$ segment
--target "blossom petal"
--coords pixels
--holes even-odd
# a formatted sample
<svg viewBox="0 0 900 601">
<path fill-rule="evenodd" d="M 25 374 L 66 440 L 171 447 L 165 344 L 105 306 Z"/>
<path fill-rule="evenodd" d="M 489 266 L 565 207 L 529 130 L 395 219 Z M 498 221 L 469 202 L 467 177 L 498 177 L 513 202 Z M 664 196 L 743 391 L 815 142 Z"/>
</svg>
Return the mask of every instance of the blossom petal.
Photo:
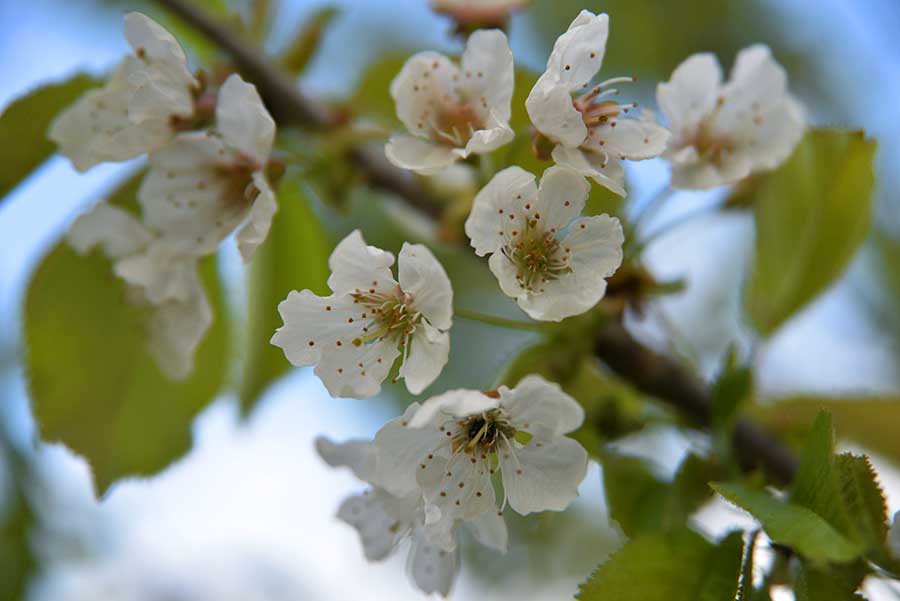
<svg viewBox="0 0 900 601">
<path fill-rule="evenodd" d="M 427 51 L 415 54 L 407 60 L 401 70 L 391 83 L 390 92 L 396 106 L 397 116 L 411 134 L 427 138 L 430 127 L 430 118 L 433 114 L 431 109 L 435 104 L 440 105 L 442 97 L 455 89 L 454 76 L 458 82 L 461 78 L 460 69 L 445 56 L 436 52 Z"/>
<path fill-rule="evenodd" d="M 454 549 L 457 543 L 455 530 L 458 520 L 472 520 L 487 512 L 496 512 L 496 500 L 491 477 L 490 456 L 485 453 L 481 455 L 458 452 L 449 459 L 444 453 L 426 456 L 417 470 L 417 482 L 421 489 L 425 502 L 425 530 L 430 541 L 448 551 Z"/>
<path fill-rule="evenodd" d="M 488 511 L 466 523 L 476 540 L 480 543 L 492 549 L 505 554 L 508 546 L 508 530 L 503 516 L 496 512 L 492 511 Z"/>
<path fill-rule="evenodd" d="M 90 91 L 54 118 L 48 130 L 48 137 L 59 145 L 59 152 L 71 160 L 76 169 L 82 172 L 103 161 L 124 161 L 161 147 L 173 138 L 174 132 L 167 121 L 170 114 L 181 114 L 176 106 L 168 113 L 168 107 L 160 107 L 167 117 L 162 122 L 146 119 L 136 124 L 129 115 L 130 105 L 136 89 L 129 80 L 146 68 L 142 62 L 132 57 L 126 57 L 103 88 Z"/>
<path fill-rule="evenodd" d="M 393 291 L 396 284 L 390 269 L 394 262 L 393 254 L 366 244 L 361 232 L 355 229 L 337 245 L 329 258 L 329 267 L 332 272 L 328 280 L 328 285 L 336 294 L 349 293 L 359 290 Z"/>
<path fill-rule="evenodd" d="M 404 292 L 412 296 L 415 309 L 423 314 L 433 326 L 441 330 L 447 330 L 452 326 L 453 303 L 453 293 L 450 280 L 441 264 L 425 245 L 404 243 L 399 254 L 398 269 L 399 284 Z"/>
<path fill-rule="evenodd" d="M 431 175 L 441 172 L 461 157 L 452 147 L 434 142 L 430 140 L 408 135 L 394 135 L 385 146 L 385 155 L 392 164 L 398 167 L 411 170 L 423 175 Z"/>
<path fill-rule="evenodd" d="M 570 148 L 558 144 L 552 152 L 552 158 L 557 164 L 572 168 L 585 177 L 589 177 L 612 192 L 624 197 L 626 193 L 624 186 L 625 182 L 624 170 L 618 159 L 579 148 Z"/>
<path fill-rule="evenodd" d="M 574 399 L 563 391 L 558 384 L 550 382 L 537 375 L 529 375 L 524 378 L 512 389 L 500 387 L 501 405 L 506 411 L 513 425 L 541 438 L 556 438 L 579 428 L 584 420 L 584 410 Z"/>
<path fill-rule="evenodd" d="M 718 122 L 722 128 L 729 129 L 733 123 L 747 118 L 749 113 L 766 110 L 781 100 L 787 92 L 787 74 L 784 68 L 774 60 L 768 47 L 761 44 L 756 44 L 740 51 L 737 56 L 728 83 L 721 89 L 724 100 Z"/>
<path fill-rule="evenodd" d="M 498 172 L 482 190 L 476 195 L 471 212 L 465 223 L 465 231 L 477 255 L 481 256 L 499 251 L 503 242 L 501 232 L 510 227 L 509 221 L 515 222 L 517 208 L 536 200 L 538 191 L 534 175 L 517 166 L 512 166 Z"/>
<path fill-rule="evenodd" d="M 364 321 L 360 319 L 360 310 L 349 295 L 334 295 L 320 298 L 307 289 L 301 292 L 293 291 L 277 306 L 285 324 L 276 331 L 271 340 L 272 344 L 283 349 L 288 360 L 295 366 L 317 365 L 315 371 L 333 397 L 369 398 L 379 392 L 382 383 L 400 352 L 396 344 L 386 338 L 367 342 L 359 342 L 359 338 L 366 335 Z"/>
<path fill-rule="evenodd" d="M 437 379 L 449 359 L 450 339 L 448 334 L 440 331 L 426 323 L 422 323 L 417 327 L 422 328 L 412 337 L 408 356 L 400 367 L 399 374 L 404 380 L 409 391 L 413 394 L 419 394 Z"/>
<path fill-rule="evenodd" d="M 478 391 L 466 389 L 455 389 L 427 399 L 409 421 L 409 428 L 426 428 L 438 421 L 474 415 L 496 408 L 498 404 L 496 400 Z"/>
<path fill-rule="evenodd" d="M 357 478 L 371 484 L 376 483 L 376 459 L 373 441 L 362 439 L 353 439 L 340 443 L 335 443 L 323 436 L 318 436 L 315 440 L 315 447 L 320 457 L 331 467 L 348 467 Z"/>
<path fill-rule="evenodd" d="M 426 428 L 414 428 L 409 426 L 409 420 L 416 414 L 420 407 L 419 403 L 412 403 L 401 416 L 390 421 L 378 431 L 374 439 L 378 480 L 383 488 L 394 495 L 403 496 L 419 490 L 416 478 L 421 462 L 433 449 L 441 444 L 443 435 L 434 424 Z"/>
<path fill-rule="evenodd" d="M 488 264 L 490 270 L 496 278 L 503 293 L 512 298 L 518 299 L 527 293 L 523 286 L 518 279 L 518 272 L 516 266 L 501 252 L 495 252 L 489 257 Z"/>
<path fill-rule="evenodd" d="M 605 14 L 596 15 L 587 10 L 582 10 L 570 25 L 567 31 L 557 39 L 547 63 L 546 74 L 553 77 L 556 81 L 564 83 L 570 91 L 589 84 L 601 67 L 609 32 L 609 17 Z"/>
<path fill-rule="evenodd" d="M 410 531 L 412 527 L 411 521 L 398 521 L 394 516 L 387 512 L 376 492 L 370 489 L 363 493 L 351 496 L 345 499 L 340 506 L 337 513 L 338 519 L 354 527 L 357 531 L 364 550 L 365 558 L 370 561 L 378 561 L 387 557 Z"/>
<path fill-rule="evenodd" d="M 242 227 L 237 236 L 237 242 L 239 250 L 245 262 L 250 260 L 257 249 L 266 239 L 272 223 L 274 216 L 278 209 L 275 195 L 262 171 L 255 171 L 252 176 L 257 195 L 251 206 L 248 222 Z"/>
<path fill-rule="evenodd" d="M 246 82 L 237 74 L 231 74 L 219 90 L 216 108 L 216 127 L 221 133 L 227 145 L 256 161 L 256 168 L 262 168 L 269 158 L 275 134 L 275 123 L 265 107 L 254 85 Z"/>
<path fill-rule="evenodd" d="M 79 253 L 84 254 L 99 244 L 107 256 L 114 259 L 137 252 L 152 240 L 152 236 L 136 218 L 123 209 L 104 203 L 99 203 L 90 210 L 77 218 L 70 227 L 67 236 L 70 245 Z"/>
<path fill-rule="evenodd" d="M 423 531 L 419 529 L 413 535 L 407 562 L 407 570 L 418 588 L 426 594 L 437 593 L 445 597 L 449 594 L 459 569 L 459 551 L 447 551 L 436 548 L 428 541 Z"/>
<path fill-rule="evenodd" d="M 117 261 L 114 267 L 115 273 L 130 284 L 141 288 L 150 303 L 159 304 L 168 301 L 188 302 L 197 292 L 198 283 L 197 268 L 197 255 L 185 250 L 184 245 L 178 241 L 172 241 L 162 238 L 151 243 L 141 252 L 130 255 Z"/>
<path fill-rule="evenodd" d="M 545 229 L 554 228 L 559 232 L 574 219 L 581 214 L 590 191 L 590 184 L 576 171 L 568 167 L 556 165 L 547 169 L 542 175 L 536 203 L 535 204 Z"/>
<path fill-rule="evenodd" d="M 526 107 L 530 120 L 540 132 L 554 142 L 572 147 L 577 147 L 583 143 L 588 133 L 582 114 L 575 108 L 569 87 L 550 78 L 545 74 L 539 78 L 526 100 Z"/>
<path fill-rule="evenodd" d="M 566 436 L 553 440 L 534 438 L 525 446 L 512 452 L 498 452 L 505 493 L 510 506 L 521 515 L 547 510 L 562 511 L 576 498 L 578 487 L 586 475 L 588 457 L 584 448 L 576 441 Z"/>
<path fill-rule="evenodd" d="M 665 149 L 671 134 L 667 129 L 650 120 L 644 119 L 617 119 L 606 124 L 592 128 L 592 134 L 588 140 L 587 146 L 596 152 L 601 151 L 620 159 L 641 160 L 659 156 Z"/>
<path fill-rule="evenodd" d="M 500 123 L 492 116 L 491 121 L 498 124 L 494 126 L 475 131 L 467 143 L 465 150 L 460 156 L 464 158 L 471 154 L 482 154 L 491 152 L 510 142 L 514 139 L 515 135 L 512 129 L 505 123 Z"/>
<path fill-rule="evenodd" d="M 157 306 L 150 318 L 148 329 L 148 350 L 164 373 L 172 379 L 183 380 L 193 371 L 195 350 L 205 335 L 212 322 L 212 312 L 205 293 L 198 278 L 194 294 L 186 301 L 169 301 Z"/>
<path fill-rule="evenodd" d="M 675 69 L 669 81 L 658 84 L 656 96 L 658 105 L 666 117 L 670 127 L 678 137 L 695 129 L 708 113 L 712 111 L 716 105 L 722 78 L 721 68 L 714 54 L 701 53 L 690 56 Z"/>
<path fill-rule="evenodd" d="M 125 15 L 125 36 L 137 56 L 158 65 L 162 65 L 171 70 L 167 75 L 181 79 L 185 85 L 197 84 L 187 67 L 187 61 L 184 51 L 172 34 L 152 19 L 139 12 L 130 12 Z"/>
<path fill-rule="evenodd" d="M 473 97 L 483 97 L 489 109 L 499 122 L 505 125 L 511 117 L 511 102 L 514 85 L 514 76 L 513 55 L 509 47 L 506 35 L 501 30 L 477 30 L 470 35 L 461 59 L 462 71 L 466 74 L 470 73 L 475 76 L 465 80 L 464 86 L 474 92 Z"/>
<path fill-rule="evenodd" d="M 224 238 L 245 219 L 251 203 L 245 198 L 243 189 L 235 187 L 231 179 L 223 175 L 218 167 L 221 154 L 229 153 L 220 137 L 203 132 L 194 132 L 180 135 L 163 149 L 150 155 L 150 170 L 143 180 L 138 195 L 146 225 L 171 237 L 192 240 L 200 253 L 213 252 Z"/>
</svg>

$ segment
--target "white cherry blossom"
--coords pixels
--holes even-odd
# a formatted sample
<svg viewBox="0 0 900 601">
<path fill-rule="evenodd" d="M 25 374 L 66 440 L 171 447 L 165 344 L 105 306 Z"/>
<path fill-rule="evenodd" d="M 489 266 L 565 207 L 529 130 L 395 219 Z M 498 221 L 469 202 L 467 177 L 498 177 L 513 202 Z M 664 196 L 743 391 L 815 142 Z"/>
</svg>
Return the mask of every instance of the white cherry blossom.
<svg viewBox="0 0 900 601">
<path fill-rule="evenodd" d="M 486 393 L 470 390 L 454 390 L 434 397 L 384 426 L 375 437 L 377 477 L 382 487 L 394 495 L 419 487 L 425 499 L 425 533 L 429 540 L 444 549 L 452 549 L 455 543 L 454 528 L 458 520 L 470 521 L 503 511 L 506 504 L 522 515 L 545 510 L 563 511 L 577 495 L 577 489 L 586 474 L 587 454 L 581 445 L 564 435 L 580 427 L 585 415 L 579 404 L 555 385 L 538 376 L 528 376 L 512 389 L 503 386 L 497 391 Z M 498 507 L 493 481 L 498 471 L 505 496 Z"/>
<path fill-rule="evenodd" d="M 595 15 L 584 9 L 556 42 L 547 63 L 546 69 L 535 84 L 526 101 L 526 108 L 534 126 L 555 145 L 551 155 L 558 164 L 569 166 L 619 195 L 625 195 L 622 159 L 641 160 L 658 156 L 663 152 L 670 133 L 648 116 L 641 119 L 625 119 L 626 115 L 636 107 L 636 103 L 621 103 L 612 99 L 620 93 L 615 85 L 635 80 L 631 77 L 614 77 L 589 88 L 590 83 L 601 67 L 609 31 L 609 20 L 606 14 Z M 573 99 L 572 93 L 580 89 L 586 90 L 580 97 Z"/>
<path fill-rule="evenodd" d="M 89 92 L 56 117 L 49 129 L 49 137 L 57 143 L 62 154 L 68 157 L 79 171 L 84 171 L 101 162 L 127 160 L 162 147 L 175 136 L 177 124 L 191 119 L 194 112 L 194 96 L 200 85 L 188 69 L 184 52 L 172 35 L 157 23 L 141 13 L 132 12 L 125 15 L 125 34 L 136 55 L 126 57 L 103 87 Z"/>
<path fill-rule="evenodd" d="M 270 341 L 283 349 L 288 360 L 295 366 L 316 366 L 315 370 L 332 396 L 368 398 L 377 394 L 396 359 L 402 357 L 399 372 L 410 392 L 417 395 L 435 380 L 447 362 L 450 344 L 448 331 L 452 324 L 452 288 L 446 272 L 428 248 L 422 245 L 404 243 L 399 256 L 397 281 L 391 274 L 394 255 L 366 244 L 360 232 L 356 230 L 339 243 L 329 259 L 331 296 L 321 297 L 308 290 L 292 291 L 278 308 L 284 322 Z"/>
<path fill-rule="evenodd" d="M 424 530 L 424 501 L 419 488 L 413 488 L 401 496 L 394 495 L 381 488 L 377 479 L 376 457 L 372 440 L 351 440 L 338 445 L 321 436 L 316 441 L 316 448 L 322 458 L 333 467 L 348 466 L 358 478 L 370 485 L 367 489 L 344 500 L 338 511 L 337 518 L 357 529 L 367 560 L 379 561 L 389 557 L 404 539 L 411 539 L 407 562 L 407 571 L 417 587 L 427 594 L 437 592 L 444 596 L 448 595 L 459 569 L 459 553 L 455 548 L 458 526 L 453 530 L 454 548 L 449 550 L 438 548 L 428 540 Z M 477 540 L 501 552 L 506 552 L 507 533 L 503 518 L 492 513 L 469 525 Z M 406 411 L 410 415 L 420 406 L 416 403 Z"/>
<path fill-rule="evenodd" d="M 197 346 L 205 335 L 212 321 L 212 312 L 198 273 L 199 256 L 188 246 L 163 238 L 149 230 L 127 211 L 102 202 L 72 223 L 67 240 L 82 255 L 98 245 L 114 263 L 114 272 L 131 286 L 129 299 L 136 304 L 147 304 L 153 308 L 147 324 L 147 347 L 162 371 L 170 377 L 179 380 L 187 377 L 193 369 L 193 357 Z"/>
<path fill-rule="evenodd" d="M 395 165 L 424 175 L 437 173 L 456 161 L 472 154 L 488 153 L 511 141 L 515 135 L 509 126 L 514 81 L 513 58 L 504 33 L 498 30 L 480 30 L 470 35 L 459 67 L 443 55 L 435 52 L 422 52 L 411 57 L 391 84 L 391 94 L 396 104 L 397 115 L 410 133 L 391 137 L 385 148 L 386 157 Z"/>
<path fill-rule="evenodd" d="M 674 70 L 670 81 L 658 84 L 657 101 L 674 135 L 665 155 L 672 165 L 674 188 L 705 189 L 736 182 L 754 173 L 775 168 L 789 157 L 806 130 L 803 106 L 788 92 L 786 72 L 773 58 L 765 45 L 754 45 L 743 50 L 738 54 L 728 82 L 722 82 L 722 70 L 714 55 L 706 53 L 692 55 Z"/>
<path fill-rule="evenodd" d="M 144 211 L 144 222 L 152 228 L 177 238 L 193 241 L 201 253 L 213 252 L 221 241 L 243 222 L 247 222 L 240 230 L 237 237 L 239 250 L 245 260 L 249 260 L 257 247 L 265 240 L 277 207 L 274 194 L 264 174 L 275 136 L 275 125 L 253 85 L 245 82 L 234 73 L 224 83 L 218 92 L 215 129 L 181 133 L 165 147 L 150 155 L 150 170 L 143 182 L 138 195 Z"/>
<path fill-rule="evenodd" d="M 607 215 L 581 217 L 589 191 L 589 183 L 573 169 L 557 165 L 546 170 L 538 187 L 532 174 L 518 167 L 510 167 L 497 173 L 477 195 L 464 228 L 478 257 L 490 254 L 489 265 L 504 293 L 513 298 L 528 315 L 537 320 L 556 321 L 585 312 L 596 304 L 605 294 L 607 277 L 611 276 L 621 263 L 624 237 L 619 220 Z"/>
</svg>

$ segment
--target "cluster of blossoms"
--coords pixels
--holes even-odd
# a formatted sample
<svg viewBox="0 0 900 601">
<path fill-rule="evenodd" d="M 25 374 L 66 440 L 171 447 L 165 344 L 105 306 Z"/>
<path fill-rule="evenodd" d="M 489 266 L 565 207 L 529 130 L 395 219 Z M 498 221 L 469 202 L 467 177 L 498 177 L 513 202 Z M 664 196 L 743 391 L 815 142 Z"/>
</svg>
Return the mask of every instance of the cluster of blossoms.
<svg viewBox="0 0 900 601">
<path fill-rule="evenodd" d="M 504 386 L 495 391 L 453 390 L 408 407 L 404 414 L 385 425 L 372 441 L 355 440 L 336 445 L 322 438 L 316 443 L 320 454 L 331 466 L 349 466 L 356 476 L 371 486 L 361 494 L 349 497 L 340 507 L 338 517 L 358 530 L 367 558 L 374 561 L 386 557 L 407 537 L 413 538 L 407 566 L 414 581 L 422 591 L 448 594 L 458 567 L 458 539 L 464 526 L 479 543 L 505 553 L 508 539 L 503 513 L 507 504 L 521 515 L 547 510 L 561 511 L 571 503 L 586 472 L 588 457 L 582 445 L 564 435 L 582 426 L 584 411 L 575 400 L 539 376 L 527 376 L 513 390 Z M 494 483 L 502 484 L 503 497 L 498 503 Z"/>
<path fill-rule="evenodd" d="M 69 242 L 81 253 L 99 245 L 113 261 L 115 273 L 129 284 L 129 299 L 154 308 L 148 330 L 148 346 L 163 372 L 179 380 L 191 372 L 194 351 L 212 321 L 211 310 L 197 271 L 199 259 L 215 252 L 220 242 L 245 221 L 237 236 L 239 251 L 247 261 L 266 237 L 277 206 L 265 172 L 275 135 L 275 125 L 253 85 L 232 74 L 215 91 L 195 78 L 188 69 L 184 51 L 168 31 L 139 12 L 125 16 L 126 36 L 135 53 L 125 58 L 106 85 L 83 96 L 54 120 L 48 134 L 78 170 L 84 171 L 103 161 L 125 161 L 147 153 L 149 168 L 137 193 L 141 211 L 140 219 L 124 208 L 103 203 L 77 219 L 69 231 Z"/>
<path fill-rule="evenodd" d="M 634 82 L 634 77 L 614 77 L 591 85 L 601 67 L 609 31 L 609 16 L 582 11 L 556 43 L 525 104 L 539 143 L 555 162 L 540 178 L 514 165 L 497 172 L 475 196 L 464 229 L 477 256 L 485 257 L 502 291 L 534 320 L 557 321 L 589 311 L 605 296 L 607 280 L 623 262 L 623 228 L 615 216 L 583 214 L 593 181 L 624 197 L 624 161 L 664 156 L 672 164 L 673 186 L 698 189 L 733 183 L 753 173 L 774 168 L 788 157 L 805 129 L 802 107 L 787 91 L 786 75 L 764 46 L 741 51 L 727 84 L 714 57 L 704 54 L 689 57 L 656 92 L 668 129 L 648 110 L 632 117 L 636 104 L 617 101 L 619 84 Z M 169 33 L 142 14 L 126 16 L 126 35 L 136 54 L 125 59 L 105 86 L 87 94 L 53 121 L 49 135 L 79 170 L 148 154 L 149 169 L 138 192 L 141 216 L 103 202 L 74 222 L 68 240 L 81 253 L 100 245 L 136 301 L 154 307 L 148 342 L 161 367 L 175 378 L 190 372 L 193 351 L 213 319 L 196 266 L 236 229 L 239 251 L 247 261 L 266 237 L 278 205 L 265 174 L 276 128 L 254 87 L 233 74 L 218 87 L 190 74 L 183 50 Z M 515 387 L 487 391 L 453 390 L 412 405 L 369 440 L 317 441 L 318 452 L 329 465 L 349 467 L 369 488 L 343 502 L 337 517 L 358 529 L 367 558 L 379 561 L 410 537 L 409 570 L 419 589 L 447 594 L 458 569 L 458 539 L 465 528 L 481 543 L 503 552 L 508 544 L 503 513 L 507 505 L 520 514 L 565 509 L 576 496 L 587 469 L 587 452 L 567 435 L 581 426 L 585 413 L 558 385 L 528 375 Z M 331 395 L 365 399 L 377 395 L 392 372 L 417 396 L 436 381 L 449 359 L 454 290 L 443 266 L 425 245 L 404 243 L 393 275 L 394 254 L 368 245 L 357 230 L 339 243 L 330 258 L 329 296 L 293 290 L 278 308 L 284 323 L 270 339 L 294 366 L 312 366 Z M 384 149 L 389 162 L 422 175 L 443 176 L 462 162 L 491 153 L 516 138 L 510 123 L 514 78 L 513 56 L 502 30 L 475 30 L 469 37 L 459 65 L 435 51 L 411 56 L 390 86 L 399 118 L 409 132 L 393 136 Z M 478 21 L 504 20 L 522 1 L 442 0 L 444 12 Z"/>
<path fill-rule="evenodd" d="M 719 67 L 709 55 L 690 56 L 658 90 L 658 100 L 671 130 L 658 124 L 651 110 L 629 119 L 637 104 L 618 102 L 619 84 L 635 81 L 633 77 L 614 77 L 591 86 L 601 66 L 609 30 L 609 16 L 582 11 L 555 44 L 545 68 L 525 103 L 541 145 L 549 145 L 555 165 L 545 171 L 539 185 L 534 175 L 515 165 L 502 169 L 476 195 L 464 229 L 477 255 L 485 257 L 503 292 L 534 320 L 557 321 L 589 311 L 605 296 L 606 281 L 622 264 L 624 236 L 620 221 L 608 215 L 582 216 L 592 180 L 624 197 L 625 177 L 622 161 L 666 157 L 673 167 L 673 186 L 698 189 L 736 182 L 752 173 L 774 168 L 788 157 L 805 129 L 801 106 L 787 91 L 785 73 L 764 47 L 754 46 L 739 54 L 730 83 L 722 84 Z M 528 376 L 515 387 L 490 391 L 454 390 L 411 405 L 403 415 L 385 425 L 372 440 L 354 440 L 339 445 L 320 438 L 318 452 L 331 466 L 347 466 L 371 488 L 344 501 L 337 516 L 358 530 L 368 559 L 379 560 L 390 554 L 404 538 L 412 538 L 408 563 L 411 578 L 422 591 L 448 593 L 458 566 L 457 543 L 464 526 L 484 545 L 505 552 L 508 537 L 502 515 L 507 504 L 518 513 L 565 509 L 574 499 L 587 467 L 586 450 L 565 434 L 580 427 L 584 413 L 576 401 L 539 376 Z M 363 398 L 377 393 L 393 362 L 402 356 L 398 374 L 416 394 L 434 382 L 448 358 L 452 305 L 451 281 L 426 247 L 405 244 L 399 258 L 399 284 L 388 271 L 394 256 L 366 244 L 356 231 L 339 244 L 330 260 L 332 295 L 321 299 L 309 291 L 293 292 L 279 307 L 285 324 L 272 339 L 295 365 L 314 365 L 330 393 Z M 493 152 L 516 137 L 509 124 L 514 77 L 513 57 L 502 30 L 478 30 L 470 35 L 459 65 L 435 51 L 411 56 L 390 86 L 399 118 L 410 133 L 394 135 L 384 148 L 392 164 L 428 176 L 450 176 L 458 161 Z M 466 14 L 474 3 L 459 2 L 445 12 Z"/>
</svg>

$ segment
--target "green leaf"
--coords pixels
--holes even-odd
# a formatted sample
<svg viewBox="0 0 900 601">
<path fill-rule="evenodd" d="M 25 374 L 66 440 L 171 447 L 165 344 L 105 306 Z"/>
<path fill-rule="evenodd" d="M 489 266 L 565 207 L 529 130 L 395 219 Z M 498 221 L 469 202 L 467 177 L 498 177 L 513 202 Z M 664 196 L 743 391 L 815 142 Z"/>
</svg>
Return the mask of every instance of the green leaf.
<svg viewBox="0 0 900 601">
<path fill-rule="evenodd" d="M 0 149 L 0 164 L 4 165 L 0 173 L 0 201 L 5 196 L 32 172 L 53 154 L 55 147 L 54 143 L 48 139 L 46 134 L 50 123 L 56 115 L 71 104 L 86 91 L 98 84 L 97 80 L 85 75 L 77 75 L 63 82 L 43 86 L 12 102 L 0 115 L 0 139 L 7 141 Z"/>
<path fill-rule="evenodd" d="M 576 598 L 582 601 L 719 601 L 735 598 L 741 566 L 742 537 L 740 533 L 731 534 L 716 546 L 697 534 L 684 528 L 675 532 L 648 534 L 634 537 L 592 574 L 588 581 L 580 586 Z"/>
<path fill-rule="evenodd" d="M 794 576 L 794 592 L 797 601 L 864 601 L 864 596 L 854 593 L 861 583 L 865 573 L 861 565 L 857 564 L 842 568 L 831 566 L 824 568 L 815 565 L 807 561 L 801 561 L 797 566 Z"/>
<path fill-rule="evenodd" d="M 241 404 L 245 411 L 249 410 L 267 386 L 290 367 L 282 350 L 268 343 L 274 333 L 282 323 L 277 307 L 290 291 L 308 289 L 319 295 L 327 295 L 328 259 L 332 249 L 331 241 L 311 207 L 310 200 L 301 183 L 294 178 L 284 177 L 278 191 L 279 208 L 266 241 L 258 250 L 251 264 L 248 289 L 248 303 L 249 319 L 246 346 L 246 361 L 240 393 Z"/>
<path fill-rule="evenodd" d="M 772 540 L 780 544 L 794 548 L 798 553 L 810 559 L 817 561 L 850 562 L 860 556 L 863 551 L 861 545 L 845 537 L 820 516 L 803 506 L 777 500 L 766 492 L 752 489 L 740 484 L 717 484 L 710 486 L 727 500 L 748 512 L 760 522 Z"/>
<path fill-rule="evenodd" d="M 849 398 L 805 397 L 790 397 L 755 406 L 753 410 L 754 417 L 782 436 L 790 437 L 805 428 L 821 409 L 826 409 L 833 415 L 838 436 L 855 442 L 874 452 L 900 463 L 900 438 L 896 434 L 896 424 L 900 423 L 900 398 L 879 398 L 871 397 Z"/>
<path fill-rule="evenodd" d="M 715 465 L 695 455 L 688 455 L 679 468 L 672 482 L 667 482 L 657 477 L 648 463 L 640 458 L 607 452 L 602 455 L 604 489 L 611 518 L 617 521 L 626 535 L 630 536 L 660 530 L 675 530 L 685 526 L 688 519 L 711 495 L 708 483 L 720 475 Z"/>
<path fill-rule="evenodd" d="M 612 453 L 605 453 L 602 462 L 603 481 L 607 504 L 611 518 L 617 522 L 627 536 L 632 537 L 641 533 L 650 532 L 660 528 L 665 507 L 670 490 L 668 484 L 656 477 L 647 462 L 640 458 Z"/>
<path fill-rule="evenodd" d="M 356 87 L 356 91 L 348 102 L 353 107 L 354 111 L 376 120 L 384 125 L 392 126 L 399 126 L 400 122 L 395 113 L 395 105 L 389 91 L 391 81 L 399 73 L 409 56 L 407 53 L 392 53 L 386 55 L 382 55 L 378 60 L 366 68 Z"/>
<path fill-rule="evenodd" d="M 284 69 L 295 75 L 301 73 L 313 57 L 319 46 L 322 38 L 328 26 L 339 14 L 339 10 L 332 6 L 324 6 L 313 13 L 303 24 L 293 41 L 278 58 L 279 62 Z"/>
<path fill-rule="evenodd" d="M 809 509 L 820 516 L 839 531 L 847 536 L 851 535 L 850 523 L 842 502 L 838 474 L 834 467 L 834 430 L 830 413 L 823 411 L 817 415 L 810 433 L 805 442 L 800 459 L 800 464 L 791 489 L 790 498 L 791 502 Z"/>
<path fill-rule="evenodd" d="M 862 133 L 831 130 L 811 130 L 799 145 L 791 159 L 762 183 L 755 197 L 756 239 L 756 255 L 746 297 L 746 306 L 753 321 L 762 335 L 769 336 L 791 316 L 821 293 L 842 273 L 864 239 L 869 229 L 874 182 L 873 159 L 877 143 L 866 139 Z"/>
<path fill-rule="evenodd" d="M 126 302 L 126 285 L 113 274 L 110 261 L 98 251 L 82 257 L 61 241 L 43 260 L 31 278 L 24 305 L 24 329 L 27 377 L 34 412 L 43 440 L 60 441 L 87 458 L 93 470 L 96 486 L 101 494 L 119 477 L 154 474 L 190 449 L 190 428 L 193 418 L 219 391 L 226 376 L 229 334 L 228 321 L 214 256 L 202 261 L 201 273 L 213 311 L 214 322 L 195 354 L 195 371 L 185 381 L 173 382 L 161 373 L 146 349 L 144 326 L 148 311 Z M 128 205 L 136 184 L 132 179 L 110 203 Z"/>
<path fill-rule="evenodd" d="M 886 546 L 888 531 L 888 510 L 886 500 L 874 470 L 867 457 L 845 453 L 836 457 L 836 467 L 839 477 L 843 501 L 857 539 L 863 542 L 872 554 L 874 559 L 884 566 L 889 566 L 894 563 Z"/>
</svg>

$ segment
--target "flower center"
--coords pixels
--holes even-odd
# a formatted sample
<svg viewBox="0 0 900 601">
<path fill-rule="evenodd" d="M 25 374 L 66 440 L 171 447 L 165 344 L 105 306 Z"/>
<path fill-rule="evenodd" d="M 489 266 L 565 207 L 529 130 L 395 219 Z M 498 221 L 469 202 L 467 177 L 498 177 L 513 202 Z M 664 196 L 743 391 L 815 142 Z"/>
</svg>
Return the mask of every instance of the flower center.
<svg viewBox="0 0 900 601">
<path fill-rule="evenodd" d="M 434 140 L 456 147 L 465 147 L 476 131 L 483 129 L 484 125 L 481 117 L 473 106 L 467 102 L 457 103 L 449 100 L 438 110 L 432 122 Z"/>
<path fill-rule="evenodd" d="M 412 295 L 398 291 L 397 296 L 376 291 L 374 288 L 367 291 L 358 290 L 351 294 L 355 303 L 364 305 L 366 311 L 363 315 L 371 314 L 371 322 L 363 328 L 364 336 L 352 339 L 352 343 L 357 346 L 386 338 L 397 341 L 400 346 L 404 346 L 423 318 L 422 314 L 414 310 Z"/>
<path fill-rule="evenodd" d="M 502 440 L 512 440 L 516 434 L 516 430 L 498 408 L 481 414 L 465 418 L 458 423 L 459 429 L 452 442 L 452 450 L 454 454 L 461 450 L 467 453 L 488 453 L 494 451 L 498 443 Z"/>
<path fill-rule="evenodd" d="M 516 279 L 523 288 L 531 292 L 543 292 L 542 285 L 573 271 L 569 265 L 570 250 L 562 247 L 554 232 L 545 232 L 537 227 L 536 223 L 532 221 L 521 236 L 517 236 L 515 241 L 510 241 L 502 250 L 505 256 L 513 263 L 517 271 Z"/>
<path fill-rule="evenodd" d="M 619 83 L 631 83 L 637 80 L 633 77 L 617 77 L 604 81 L 573 101 L 575 107 L 582 115 L 585 125 L 589 128 L 595 126 L 608 124 L 614 126 L 612 119 L 636 107 L 638 103 L 622 103 L 609 99 L 610 96 L 617 96 L 620 92 L 618 88 L 609 87 Z"/>
<path fill-rule="evenodd" d="M 721 164 L 726 156 L 732 152 L 734 148 L 732 140 L 717 131 L 716 123 L 726 99 L 720 95 L 713 111 L 701 121 L 695 133 L 687 141 L 687 145 L 694 147 L 701 159 L 716 164 Z"/>
</svg>

